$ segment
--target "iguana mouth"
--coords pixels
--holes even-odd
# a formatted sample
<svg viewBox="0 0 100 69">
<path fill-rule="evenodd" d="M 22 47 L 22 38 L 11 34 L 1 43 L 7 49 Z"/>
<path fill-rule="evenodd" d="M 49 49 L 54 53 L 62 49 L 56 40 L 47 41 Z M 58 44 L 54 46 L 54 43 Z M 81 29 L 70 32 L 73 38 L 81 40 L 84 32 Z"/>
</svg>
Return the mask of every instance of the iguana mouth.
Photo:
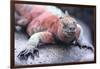
<svg viewBox="0 0 100 69">
<path fill-rule="evenodd" d="M 75 33 L 76 32 L 72 32 L 68 33 L 68 35 L 74 35 Z"/>
<path fill-rule="evenodd" d="M 65 36 L 65 38 L 72 37 L 75 35 L 75 32 L 64 32 Z"/>
</svg>

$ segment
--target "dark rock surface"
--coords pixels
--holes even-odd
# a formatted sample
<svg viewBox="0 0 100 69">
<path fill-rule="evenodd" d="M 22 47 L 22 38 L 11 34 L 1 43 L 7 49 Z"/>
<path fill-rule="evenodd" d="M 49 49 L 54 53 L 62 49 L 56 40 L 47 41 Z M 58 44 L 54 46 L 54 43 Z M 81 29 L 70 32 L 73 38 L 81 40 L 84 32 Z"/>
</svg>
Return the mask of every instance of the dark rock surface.
<svg viewBox="0 0 100 69">
<path fill-rule="evenodd" d="M 59 63 L 63 63 L 76 62 L 91 61 L 95 60 L 94 59 L 94 55 L 92 51 L 91 53 L 91 50 L 83 49 L 81 49 L 77 46 L 65 46 L 67 47 L 63 46 L 50 45 L 48 46 L 43 46 L 39 48 L 39 57 L 35 57 L 35 59 L 33 60 L 29 57 L 27 61 L 20 61 L 17 57 L 17 56 L 21 50 L 23 50 L 25 46 L 27 41 L 28 41 L 28 38 L 22 33 L 15 32 L 15 64 L 18 65 L 29 65 L 34 64 L 32 65 L 37 64 L 48 64 Z"/>
</svg>

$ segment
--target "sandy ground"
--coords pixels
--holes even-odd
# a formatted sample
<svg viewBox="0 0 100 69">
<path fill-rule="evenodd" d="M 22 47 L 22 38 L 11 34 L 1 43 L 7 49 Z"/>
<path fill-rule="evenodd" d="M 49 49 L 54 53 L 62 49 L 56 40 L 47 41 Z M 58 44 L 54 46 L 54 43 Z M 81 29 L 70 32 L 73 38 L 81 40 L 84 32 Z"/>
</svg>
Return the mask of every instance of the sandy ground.
<svg viewBox="0 0 100 69">
<path fill-rule="evenodd" d="M 66 46 L 68 47 L 60 46 L 51 45 L 47 46 L 44 46 L 40 48 L 39 49 L 39 57 L 35 57 L 35 59 L 33 60 L 29 57 L 27 61 L 20 61 L 17 57 L 17 56 L 21 50 L 23 50 L 27 41 L 28 41 L 28 38 L 22 33 L 15 32 L 15 64 L 18 65 L 30 65 L 34 64 L 32 65 L 39 64 L 46 64 L 61 63 L 65 63 L 74 62 L 89 61 L 93 61 L 94 59 L 94 54 L 89 50 L 85 49 L 81 49 L 77 46 Z"/>
</svg>

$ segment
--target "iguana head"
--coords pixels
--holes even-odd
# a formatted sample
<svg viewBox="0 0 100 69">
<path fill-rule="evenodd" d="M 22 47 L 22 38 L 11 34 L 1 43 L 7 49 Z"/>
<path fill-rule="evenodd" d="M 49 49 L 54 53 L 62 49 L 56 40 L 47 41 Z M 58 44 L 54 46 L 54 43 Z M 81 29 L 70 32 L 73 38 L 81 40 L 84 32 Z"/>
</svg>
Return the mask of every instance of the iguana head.
<svg viewBox="0 0 100 69">
<path fill-rule="evenodd" d="M 77 26 L 77 21 L 74 19 L 76 18 L 74 18 L 69 15 L 68 15 L 67 11 L 66 11 L 64 16 L 62 18 L 61 16 L 62 29 L 63 34 L 67 37 L 71 37 L 75 35 L 76 30 Z"/>
</svg>

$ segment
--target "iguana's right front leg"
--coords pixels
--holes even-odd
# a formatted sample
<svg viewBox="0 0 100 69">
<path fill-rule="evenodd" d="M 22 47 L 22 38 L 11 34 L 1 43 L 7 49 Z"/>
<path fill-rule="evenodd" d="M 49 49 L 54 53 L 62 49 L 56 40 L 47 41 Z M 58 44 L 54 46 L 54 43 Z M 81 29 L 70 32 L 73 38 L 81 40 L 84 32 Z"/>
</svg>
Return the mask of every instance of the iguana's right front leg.
<svg viewBox="0 0 100 69">
<path fill-rule="evenodd" d="M 27 60 L 30 55 L 32 58 L 33 60 L 35 55 L 36 56 L 39 57 L 39 51 L 37 47 L 40 43 L 46 44 L 47 43 L 53 43 L 53 37 L 51 33 L 49 32 L 38 32 L 40 33 L 36 33 L 32 35 L 28 41 L 26 48 L 23 50 L 18 54 L 18 58 L 21 60 Z"/>
</svg>

